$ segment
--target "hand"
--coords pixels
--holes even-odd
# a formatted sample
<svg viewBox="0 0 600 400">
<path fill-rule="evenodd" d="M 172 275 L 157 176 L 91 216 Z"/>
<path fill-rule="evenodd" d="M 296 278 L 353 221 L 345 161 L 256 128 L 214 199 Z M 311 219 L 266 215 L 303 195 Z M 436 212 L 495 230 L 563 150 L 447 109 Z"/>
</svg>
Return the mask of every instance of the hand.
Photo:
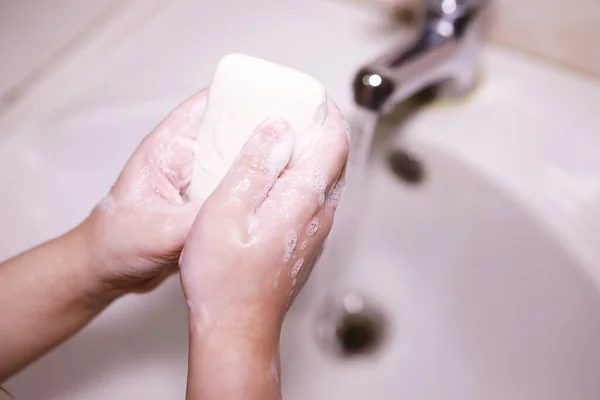
<svg viewBox="0 0 600 400">
<path fill-rule="evenodd" d="M 192 176 L 194 156 L 194 142 L 206 101 L 206 91 L 202 91 L 187 100 L 178 107 L 144 139 L 128 162 L 111 190 L 78 229 L 84 231 L 89 251 L 95 259 L 97 277 L 114 293 L 141 292 L 153 289 L 178 268 L 177 262 L 186 237 L 201 204 L 187 201 L 183 193 Z"/>
<path fill-rule="evenodd" d="M 345 123 L 337 107 L 329 101 L 322 133 L 298 159 L 288 165 L 294 141 L 294 133 L 288 123 L 279 119 L 269 120 L 259 126 L 220 185 L 203 205 L 186 241 L 180 264 L 182 283 L 189 307 L 191 329 L 199 332 L 221 328 L 238 330 L 245 335 L 262 335 L 277 336 L 286 310 L 293 297 L 305 282 L 331 228 L 343 180 L 343 173 L 349 149 Z"/>
</svg>

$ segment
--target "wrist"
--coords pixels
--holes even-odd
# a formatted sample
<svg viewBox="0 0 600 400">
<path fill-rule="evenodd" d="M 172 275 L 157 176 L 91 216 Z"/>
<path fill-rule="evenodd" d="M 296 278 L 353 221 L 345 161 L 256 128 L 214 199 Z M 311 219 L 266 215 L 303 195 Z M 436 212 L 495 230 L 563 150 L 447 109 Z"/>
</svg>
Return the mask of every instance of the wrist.
<svg viewBox="0 0 600 400">
<path fill-rule="evenodd" d="M 269 343 L 278 344 L 283 320 L 267 307 L 263 305 L 241 304 L 232 304 L 227 306 L 215 307 L 208 306 L 204 303 L 195 303 L 188 300 L 188 317 L 190 336 L 197 336 L 202 337 L 215 332 L 239 341 Z"/>
<path fill-rule="evenodd" d="M 190 335 L 190 362 L 188 372 L 188 398 L 217 399 L 237 399 L 241 398 L 262 399 L 280 398 L 279 380 L 278 341 L 268 340 L 258 338 L 245 332 L 218 327 L 213 329 Z M 209 375 L 215 378 L 207 381 L 198 378 Z"/>
<path fill-rule="evenodd" d="M 90 234 L 94 234 L 88 229 L 87 220 L 61 237 L 66 243 L 73 257 L 77 257 L 76 262 L 72 263 L 74 271 L 73 272 L 74 278 L 81 289 L 86 306 L 94 308 L 99 307 L 104 307 L 125 293 L 110 285 L 105 278 L 102 273 L 106 268 L 108 257 L 104 257 L 101 250 L 90 240 Z"/>
</svg>

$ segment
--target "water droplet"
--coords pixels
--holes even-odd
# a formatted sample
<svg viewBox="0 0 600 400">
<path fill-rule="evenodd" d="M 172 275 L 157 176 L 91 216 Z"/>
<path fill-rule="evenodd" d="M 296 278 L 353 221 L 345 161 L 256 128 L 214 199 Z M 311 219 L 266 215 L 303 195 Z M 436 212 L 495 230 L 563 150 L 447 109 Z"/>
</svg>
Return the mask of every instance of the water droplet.
<svg viewBox="0 0 600 400">
<path fill-rule="evenodd" d="M 296 278 L 302 267 L 305 259 L 301 258 L 295 264 L 292 270 L 291 274 L 292 278 Z"/>
<path fill-rule="evenodd" d="M 297 237 L 296 233 L 291 232 L 288 236 L 286 243 L 286 249 L 284 259 L 286 262 L 290 260 L 294 250 L 295 250 L 297 243 Z"/>
<path fill-rule="evenodd" d="M 317 231 L 319 227 L 319 222 L 317 217 L 314 217 L 309 223 L 307 227 L 307 235 L 309 236 L 313 236 Z"/>
<path fill-rule="evenodd" d="M 332 186 L 329 191 L 326 198 L 326 202 L 328 206 L 334 207 L 334 208 L 338 206 L 340 200 L 341 194 L 342 189 L 344 185 L 344 181 L 336 181 Z"/>
</svg>

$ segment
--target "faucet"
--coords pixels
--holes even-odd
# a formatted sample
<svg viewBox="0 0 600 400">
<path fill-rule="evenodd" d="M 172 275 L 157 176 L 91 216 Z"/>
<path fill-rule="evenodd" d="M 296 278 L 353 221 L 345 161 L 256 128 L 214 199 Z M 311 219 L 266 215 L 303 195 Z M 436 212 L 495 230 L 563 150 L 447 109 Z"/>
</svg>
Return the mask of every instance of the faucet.
<svg viewBox="0 0 600 400">
<path fill-rule="evenodd" d="M 378 114 L 386 114 L 392 111 L 396 105 L 425 88 L 435 87 L 436 95 L 453 97 L 465 95 L 473 89 L 477 82 L 478 66 L 477 59 L 483 42 L 485 22 L 489 10 L 488 0 L 425 0 L 425 15 L 416 39 L 411 45 L 396 49 L 377 58 L 360 69 L 353 82 L 354 100 L 358 105 Z"/>
</svg>

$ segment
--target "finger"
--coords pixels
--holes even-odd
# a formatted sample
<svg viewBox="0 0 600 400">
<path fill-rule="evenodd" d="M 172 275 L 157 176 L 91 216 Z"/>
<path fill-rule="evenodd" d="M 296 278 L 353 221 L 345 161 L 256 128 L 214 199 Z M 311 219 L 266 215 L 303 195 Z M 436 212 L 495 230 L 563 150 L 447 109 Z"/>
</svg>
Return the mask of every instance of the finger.
<svg viewBox="0 0 600 400">
<path fill-rule="evenodd" d="M 131 191 L 139 191 L 141 187 L 147 184 L 148 178 L 158 173 L 168 180 L 168 184 L 174 186 L 178 193 L 190 181 L 193 170 L 194 152 L 194 138 L 198 130 L 205 106 L 207 90 L 205 89 L 187 99 L 176 108 L 148 135 L 144 139 L 138 148 L 131 157 L 113 189 L 114 195 L 118 197 L 139 197 L 139 193 L 131 193 Z M 130 182 L 140 182 L 135 185 L 123 184 Z M 162 188 L 163 192 L 170 191 Z"/>
<path fill-rule="evenodd" d="M 233 164 L 223 180 L 208 200 L 228 205 L 228 207 L 220 207 L 227 210 L 230 217 L 237 218 L 242 217 L 246 220 L 249 215 L 254 212 L 264 199 L 278 177 L 290 160 L 294 144 L 294 133 L 289 123 L 282 119 L 268 119 L 256 128 L 253 135 L 244 146 L 240 154 Z"/>
<path fill-rule="evenodd" d="M 193 139 L 185 136 L 174 137 L 172 141 L 166 144 L 164 153 L 160 160 L 160 169 L 169 183 L 181 194 L 191 181 L 194 172 L 195 152 Z"/>
<path fill-rule="evenodd" d="M 333 213 L 330 208 L 324 208 L 314 217 L 310 221 L 301 235 L 302 240 L 298 242 L 298 247 L 294 253 L 294 259 L 298 260 L 303 259 L 305 261 L 313 259 L 314 254 L 318 251 L 329 234 L 330 233 L 333 221 Z M 294 274 L 293 272 L 291 275 L 297 275 L 298 271 Z"/>
<path fill-rule="evenodd" d="M 150 135 L 167 136 L 175 137 L 176 136 L 182 136 L 194 139 L 197 137 L 198 129 L 203 116 L 207 98 L 208 90 L 209 89 L 205 88 L 182 102 L 172 111 L 165 118 Z"/>
<path fill-rule="evenodd" d="M 150 135 L 147 141 L 151 147 L 149 158 L 151 164 L 155 164 L 175 188 L 180 191 L 188 185 L 192 178 L 195 158 L 194 153 L 195 140 L 205 108 L 208 90 L 204 89 L 183 102 L 168 115 Z"/>
<path fill-rule="evenodd" d="M 340 175 L 336 180 L 331 186 L 327 192 L 325 199 L 325 207 L 331 209 L 332 212 L 336 210 L 339 204 L 344 186 L 345 186 L 345 174 L 346 168 L 345 166 Z"/>
<path fill-rule="evenodd" d="M 324 209 L 312 220 L 318 220 L 318 229 L 313 228 L 309 228 L 308 232 L 305 232 L 305 238 L 299 243 L 298 248 L 291 263 L 289 278 L 291 291 L 289 305 L 302 289 L 311 275 L 313 268 L 317 265 L 324 248 L 325 241 L 329 234 L 332 226 L 332 219 L 333 213 L 331 208 Z"/>
<path fill-rule="evenodd" d="M 291 305 L 299 293 L 305 286 L 309 278 L 314 266 L 318 263 L 323 247 L 322 245 L 318 251 L 311 255 L 311 257 L 307 258 L 302 267 L 299 271 L 296 277 L 291 278 L 291 288 L 290 297 L 288 301 L 288 307 Z"/>
<path fill-rule="evenodd" d="M 201 205 L 198 203 L 191 202 L 181 205 L 170 205 L 161 209 L 163 225 L 159 228 L 163 230 L 158 232 L 168 243 L 165 244 L 164 248 L 174 249 L 175 253 L 178 253 L 183 247 L 187 236 L 199 211 Z M 173 254 L 174 257 L 179 254 Z"/>
<path fill-rule="evenodd" d="M 332 102 L 328 100 L 327 111 L 327 116 L 322 133 L 304 151 L 297 160 L 292 163 L 281 177 L 275 184 L 269 195 L 269 201 L 264 203 L 265 213 L 281 215 L 301 223 L 307 223 L 325 203 L 326 195 L 343 170 L 347 160 L 349 149 L 349 144 L 346 134 L 346 125 L 339 110 Z M 284 211 L 276 213 L 271 208 Z"/>
</svg>

